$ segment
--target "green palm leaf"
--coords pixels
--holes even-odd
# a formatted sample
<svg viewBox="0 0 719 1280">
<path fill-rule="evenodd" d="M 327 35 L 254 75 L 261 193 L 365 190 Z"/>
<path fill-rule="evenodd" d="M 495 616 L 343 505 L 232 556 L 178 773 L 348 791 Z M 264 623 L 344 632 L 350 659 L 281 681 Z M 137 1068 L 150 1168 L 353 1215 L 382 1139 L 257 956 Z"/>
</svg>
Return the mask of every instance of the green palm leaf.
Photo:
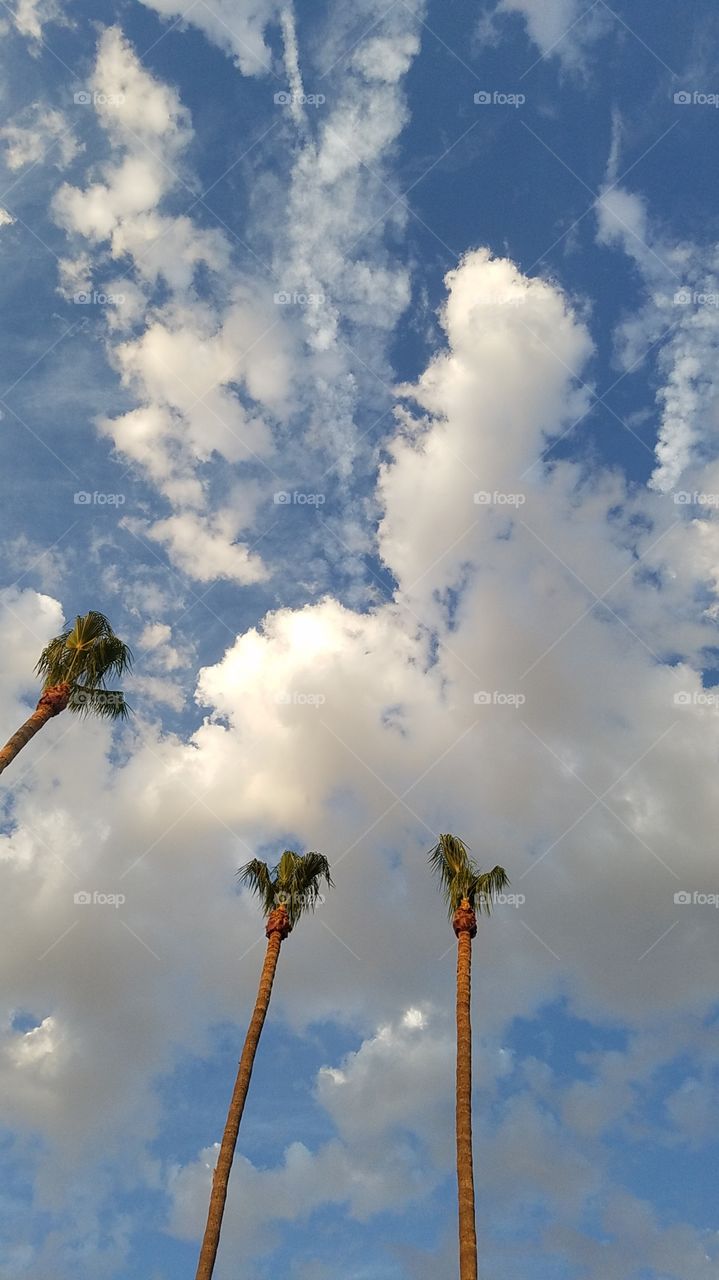
<svg viewBox="0 0 719 1280">
<path fill-rule="evenodd" d="M 115 719 L 127 719 L 130 709 L 122 692 L 106 688 L 108 678 L 117 678 L 130 671 L 132 664 L 132 651 L 114 632 L 107 618 L 97 611 L 91 611 L 85 615 L 76 617 L 75 625 L 50 641 L 43 651 L 36 666 L 36 673 L 42 678 L 44 691 L 63 684 L 72 686 L 68 708 L 79 715 L 93 714 L 102 718 Z"/>
<path fill-rule="evenodd" d="M 268 915 L 276 906 L 284 906 L 287 912 L 291 929 L 306 911 L 314 911 L 321 898 L 321 889 L 323 882 L 328 889 L 334 886 L 327 857 L 314 851 L 301 855 L 291 850 L 285 850 L 275 867 L 271 869 L 261 860 L 253 859 L 240 868 L 237 874 L 240 879 L 258 899 L 264 914 Z"/>
<path fill-rule="evenodd" d="M 469 849 L 462 839 L 450 834 L 441 834 L 437 845 L 427 854 L 431 869 L 438 876 L 450 919 L 464 899 L 468 900 L 473 909 L 490 915 L 494 898 L 510 883 L 505 871 L 501 866 L 495 866 L 490 872 L 481 872 L 471 857 Z"/>
</svg>

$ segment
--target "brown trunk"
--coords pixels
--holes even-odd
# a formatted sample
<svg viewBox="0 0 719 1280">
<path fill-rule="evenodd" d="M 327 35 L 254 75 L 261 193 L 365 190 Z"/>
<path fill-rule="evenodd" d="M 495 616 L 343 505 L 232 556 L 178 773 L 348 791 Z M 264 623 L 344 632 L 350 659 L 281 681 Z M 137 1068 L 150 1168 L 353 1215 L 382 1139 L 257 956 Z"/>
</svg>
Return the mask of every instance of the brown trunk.
<svg viewBox="0 0 719 1280">
<path fill-rule="evenodd" d="M 0 751 L 0 773 L 6 768 L 49 719 L 57 715 L 66 708 L 70 697 L 71 687 L 65 684 L 60 684 L 45 691 L 40 698 L 33 713 Z"/>
<path fill-rule="evenodd" d="M 453 924 L 458 942 L 456 1009 L 457 1041 L 456 1078 L 456 1130 L 459 1238 L 459 1280 L 477 1280 L 477 1253 L 472 1142 L 472 1055 L 471 1032 L 471 971 L 472 939 L 476 934 L 476 917 L 468 902 L 464 901 L 455 914 Z"/>
<path fill-rule="evenodd" d="M 255 1057 L 268 1008 L 281 944 L 289 932 L 289 924 L 286 908 L 278 907 L 268 916 L 266 927 L 267 947 L 254 1009 L 244 1044 L 217 1162 L 213 1176 L 208 1216 L 196 1273 L 196 1280 L 211 1280 L 217 1253 L 230 1173 L 237 1141 L 238 1133 L 250 1082 Z"/>
</svg>

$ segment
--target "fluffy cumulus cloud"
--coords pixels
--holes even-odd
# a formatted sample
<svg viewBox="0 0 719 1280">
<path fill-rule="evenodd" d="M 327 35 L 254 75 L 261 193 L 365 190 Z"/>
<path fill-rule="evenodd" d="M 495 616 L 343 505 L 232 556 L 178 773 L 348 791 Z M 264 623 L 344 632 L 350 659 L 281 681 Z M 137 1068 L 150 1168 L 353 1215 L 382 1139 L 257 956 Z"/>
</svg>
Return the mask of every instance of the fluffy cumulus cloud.
<svg viewBox="0 0 719 1280">
<path fill-rule="evenodd" d="M 448 1161 L 451 1144 L 451 1105 L 441 1081 L 452 1071 L 453 1044 L 445 1029 L 410 1008 L 395 1023 L 384 1025 L 336 1066 L 322 1068 L 315 1082 L 316 1101 L 333 1123 L 337 1136 L 314 1150 L 298 1142 L 288 1145 L 281 1166 L 263 1171 L 241 1158 L 235 1171 L 239 1195 L 227 1221 L 228 1253 L 249 1247 L 253 1252 L 269 1248 L 279 1223 L 305 1219 L 322 1205 L 344 1205 L 352 1218 L 364 1223 L 390 1206 L 397 1208 L 432 1191 L 439 1179 L 438 1170 Z M 168 1169 L 168 1186 L 172 1199 L 171 1230 L 181 1238 L 195 1238 L 203 1228 L 212 1167 L 217 1150 L 207 1149 L 190 1165 Z M 409 1135 L 427 1146 L 425 1174 L 417 1176 L 417 1147 Z"/>
<path fill-rule="evenodd" d="M 55 200 L 56 213 L 61 225 L 93 241 L 106 241 L 127 221 L 154 208 L 176 179 L 172 169 L 191 135 L 191 126 L 175 90 L 154 79 L 143 67 L 117 27 L 105 30 L 100 40 L 95 65 L 88 90 L 101 123 L 120 155 L 105 166 L 104 179 L 83 190 L 67 185 L 60 187 Z"/>
</svg>

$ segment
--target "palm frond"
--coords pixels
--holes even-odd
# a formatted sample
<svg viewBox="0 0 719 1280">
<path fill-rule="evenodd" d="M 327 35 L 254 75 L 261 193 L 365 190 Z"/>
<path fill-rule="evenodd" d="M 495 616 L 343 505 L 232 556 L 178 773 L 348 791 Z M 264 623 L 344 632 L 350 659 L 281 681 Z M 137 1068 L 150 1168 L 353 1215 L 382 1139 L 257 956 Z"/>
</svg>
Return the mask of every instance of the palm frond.
<svg viewBox="0 0 719 1280">
<path fill-rule="evenodd" d="M 122 691 L 110 690 L 104 687 L 94 688 L 83 685 L 73 687 L 68 704 L 68 709 L 82 717 L 92 714 L 102 718 L 127 720 L 132 709 L 126 700 Z"/>
<path fill-rule="evenodd" d="M 314 851 L 309 851 L 302 859 L 302 876 L 304 880 L 320 885 L 323 880 L 328 889 L 335 888 L 328 860 L 324 855 Z"/>
<path fill-rule="evenodd" d="M 66 649 L 66 643 L 70 633 L 69 629 L 60 635 L 52 639 L 42 651 L 35 668 L 35 673 L 42 678 L 44 686 L 57 684 L 62 682 L 63 675 L 62 664 Z"/>
<path fill-rule="evenodd" d="M 237 873 L 240 881 L 248 887 L 253 895 L 259 899 L 263 912 L 266 916 L 274 907 L 275 887 L 267 864 L 259 859 L 252 859 L 241 867 Z"/>
<path fill-rule="evenodd" d="M 107 676 L 120 676 L 129 671 L 132 665 L 132 653 L 128 646 L 116 636 L 101 636 L 83 651 L 80 671 L 89 681 L 102 682 Z"/>
<path fill-rule="evenodd" d="M 470 900 L 475 909 L 490 916 L 495 897 L 508 886 L 510 882 L 505 870 L 498 865 L 488 872 L 477 874 L 473 895 Z"/>
<path fill-rule="evenodd" d="M 241 867 L 238 875 L 259 899 L 265 914 L 280 905 L 285 907 L 292 928 L 306 911 L 314 911 L 321 898 L 321 886 L 323 881 L 329 889 L 334 886 L 328 861 L 324 855 L 314 852 L 301 855 L 291 850 L 285 850 L 276 865 L 271 871 L 264 862 L 255 859 Z"/>
<path fill-rule="evenodd" d="M 450 919 L 465 898 L 474 909 L 490 914 L 494 897 L 510 882 L 503 867 L 495 866 L 490 872 L 481 872 L 472 859 L 468 847 L 461 838 L 448 834 L 440 835 L 437 845 L 429 852 L 428 859 L 431 869 L 438 876 Z"/>
<path fill-rule="evenodd" d="M 462 839 L 450 834 L 441 834 L 436 846 L 429 852 L 428 859 L 431 869 L 438 876 L 450 919 L 463 899 L 469 897 L 474 879 L 477 873 L 470 857 L 469 848 Z"/>
<path fill-rule="evenodd" d="M 105 718 L 127 718 L 130 708 L 121 692 L 106 689 L 106 680 L 110 677 L 120 677 L 132 668 L 132 651 L 114 632 L 107 618 L 96 610 L 76 618 L 75 625 L 50 641 L 41 654 L 35 672 L 42 677 L 44 689 L 65 683 L 72 685 L 72 695 L 68 705 L 72 711 L 83 715 L 93 713 Z"/>
</svg>

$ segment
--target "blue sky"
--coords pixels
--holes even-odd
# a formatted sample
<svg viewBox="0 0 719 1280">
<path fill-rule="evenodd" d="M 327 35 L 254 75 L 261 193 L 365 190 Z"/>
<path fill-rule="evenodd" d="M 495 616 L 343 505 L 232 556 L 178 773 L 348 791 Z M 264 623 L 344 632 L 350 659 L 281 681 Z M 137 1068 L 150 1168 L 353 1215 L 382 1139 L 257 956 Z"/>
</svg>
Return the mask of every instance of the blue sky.
<svg viewBox="0 0 719 1280">
<path fill-rule="evenodd" d="M 717 1273 L 719 1228 L 708 1170 L 716 1166 L 716 836 L 719 344 L 717 15 L 709 1 L 504 0 L 443 6 L 420 0 L 325 5 L 165 0 L 13 0 L 4 6 L 0 138 L 2 632 L 5 666 L 0 704 L 6 739 L 35 703 L 34 663 L 43 644 L 77 613 L 99 607 L 136 652 L 128 726 L 54 720 L 3 776 L 3 996 L 0 1011 L 0 1271 L 9 1278 L 168 1280 L 193 1275 L 212 1165 L 261 960 L 262 923 L 233 876 L 248 856 L 320 847 L 336 868 L 337 890 L 285 945 L 238 1148 L 217 1278 L 448 1280 L 457 1273 L 453 1168 L 453 939 L 423 857 L 441 830 L 463 834 L 483 865 L 505 864 L 519 901 L 500 905 L 475 946 L 476 1153 L 481 1256 L 487 1280 L 708 1280 Z M 81 891 L 122 894 L 120 907 L 74 903 Z"/>
</svg>

